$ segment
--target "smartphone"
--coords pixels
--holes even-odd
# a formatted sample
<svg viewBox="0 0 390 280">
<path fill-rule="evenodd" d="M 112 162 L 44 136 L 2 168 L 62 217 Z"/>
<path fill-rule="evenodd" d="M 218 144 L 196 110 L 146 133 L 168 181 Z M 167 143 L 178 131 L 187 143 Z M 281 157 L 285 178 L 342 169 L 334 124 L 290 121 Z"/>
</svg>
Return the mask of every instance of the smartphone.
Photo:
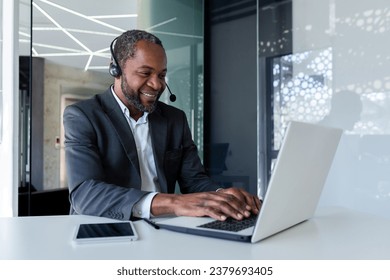
<svg viewBox="0 0 390 280">
<path fill-rule="evenodd" d="M 94 223 L 82 224 L 78 225 L 74 238 L 75 243 L 80 244 L 90 243 L 119 242 L 133 241 L 138 239 L 138 236 L 133 224 L 131 221 L 127 221 L 123 222 Z"/>
</svg>

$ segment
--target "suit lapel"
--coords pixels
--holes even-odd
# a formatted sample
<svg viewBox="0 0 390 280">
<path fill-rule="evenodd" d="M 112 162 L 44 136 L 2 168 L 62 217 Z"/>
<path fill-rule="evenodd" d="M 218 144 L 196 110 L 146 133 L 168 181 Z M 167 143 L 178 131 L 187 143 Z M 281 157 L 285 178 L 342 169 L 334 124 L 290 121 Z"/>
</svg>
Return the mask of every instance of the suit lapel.
<svg viewBox="0 0 390 280">
<path fill-rule="evenodd" d="M 117 133 L 119 139 L 127 155 L 127 156 L 138 172 L 140 177 L 140 171 L 138 158 L 136 148 L 136 144 L 133 135 L 125 117 L 114 97 L 112 95 L 111 88 L 101 95 L 101 100 L 103 109 L 106 113 Z"/>
<path fill-rule="evenodd" d="M 158 107 L 153 113 L 149 114 L 148 119 L 149 117 L 149 125 L 155 160 L 157 173 L 159 180 L 161 191 L 166 193 L 168 191 L 167 182 L 165 177 L 165 173 L 163 168 L 164 166 L 164 159 L 167 143 L 167 120 L 161 114 Z"/>
</svg>

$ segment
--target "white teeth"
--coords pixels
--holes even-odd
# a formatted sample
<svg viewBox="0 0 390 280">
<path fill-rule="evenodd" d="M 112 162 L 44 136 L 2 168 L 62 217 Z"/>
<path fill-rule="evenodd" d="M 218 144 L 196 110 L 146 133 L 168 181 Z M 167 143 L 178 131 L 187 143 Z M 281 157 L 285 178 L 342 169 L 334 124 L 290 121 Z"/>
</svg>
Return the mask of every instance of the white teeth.
<svg viewBox="0 0 390 280">
<path fill-rule="evenodd" d="M 154 94 L 150 94 L 148 93 L 142 92 L 142 94 L 148 97 L 155 97 L 155 95 Z"/>
</svg>

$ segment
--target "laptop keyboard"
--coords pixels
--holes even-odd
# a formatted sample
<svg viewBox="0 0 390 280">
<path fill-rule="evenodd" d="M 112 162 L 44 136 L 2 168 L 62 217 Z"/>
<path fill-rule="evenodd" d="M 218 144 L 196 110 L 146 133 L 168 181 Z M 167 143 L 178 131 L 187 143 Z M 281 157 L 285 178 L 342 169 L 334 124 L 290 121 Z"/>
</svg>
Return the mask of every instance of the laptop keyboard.
<svg viewBox="0 0 390 280">
<path fill-rule="evenodd" d="M 224 221 L 213 221 L 199 226 L 197 227 L 212 229 L 229 231 L 233 232 L 237 232 L 250 227 L 254 226 L 257 216 L 253 215 L 249 217 L 241 220 L 236 220 L 232 218 L 229 218 Z"/>
</svg>

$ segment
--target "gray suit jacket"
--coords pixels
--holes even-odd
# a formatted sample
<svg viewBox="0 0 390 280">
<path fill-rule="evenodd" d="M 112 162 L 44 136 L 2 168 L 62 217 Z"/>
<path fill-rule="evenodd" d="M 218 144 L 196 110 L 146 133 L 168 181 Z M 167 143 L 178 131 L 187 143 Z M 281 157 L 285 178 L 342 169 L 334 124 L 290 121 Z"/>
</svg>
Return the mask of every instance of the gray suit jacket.
<svg viewBox="0 0 390 280">
<path fill-rule="evenodd" d="M 64 116 L 66 164 L 71 205 L 71 213 L 110 217 L 118 219 L 130 219 L 133 206 L 147 193 L 141 190 L 141 179 L 135 141 L 126 119 L 109 88 L 107 91 L 92 98 L 69 106 L 65 109 Z M 181 193 L 189 193 L 205 191 L 215 191 L 218 187 L 205 173 L 192 138 L 186 117 L 184 112 L 159 101 L 156 110 L 149 115 L 149 124 L 158 178 L 162 193 L 174 193 L 176 181 L 179 182 Z"/>
</svg>

